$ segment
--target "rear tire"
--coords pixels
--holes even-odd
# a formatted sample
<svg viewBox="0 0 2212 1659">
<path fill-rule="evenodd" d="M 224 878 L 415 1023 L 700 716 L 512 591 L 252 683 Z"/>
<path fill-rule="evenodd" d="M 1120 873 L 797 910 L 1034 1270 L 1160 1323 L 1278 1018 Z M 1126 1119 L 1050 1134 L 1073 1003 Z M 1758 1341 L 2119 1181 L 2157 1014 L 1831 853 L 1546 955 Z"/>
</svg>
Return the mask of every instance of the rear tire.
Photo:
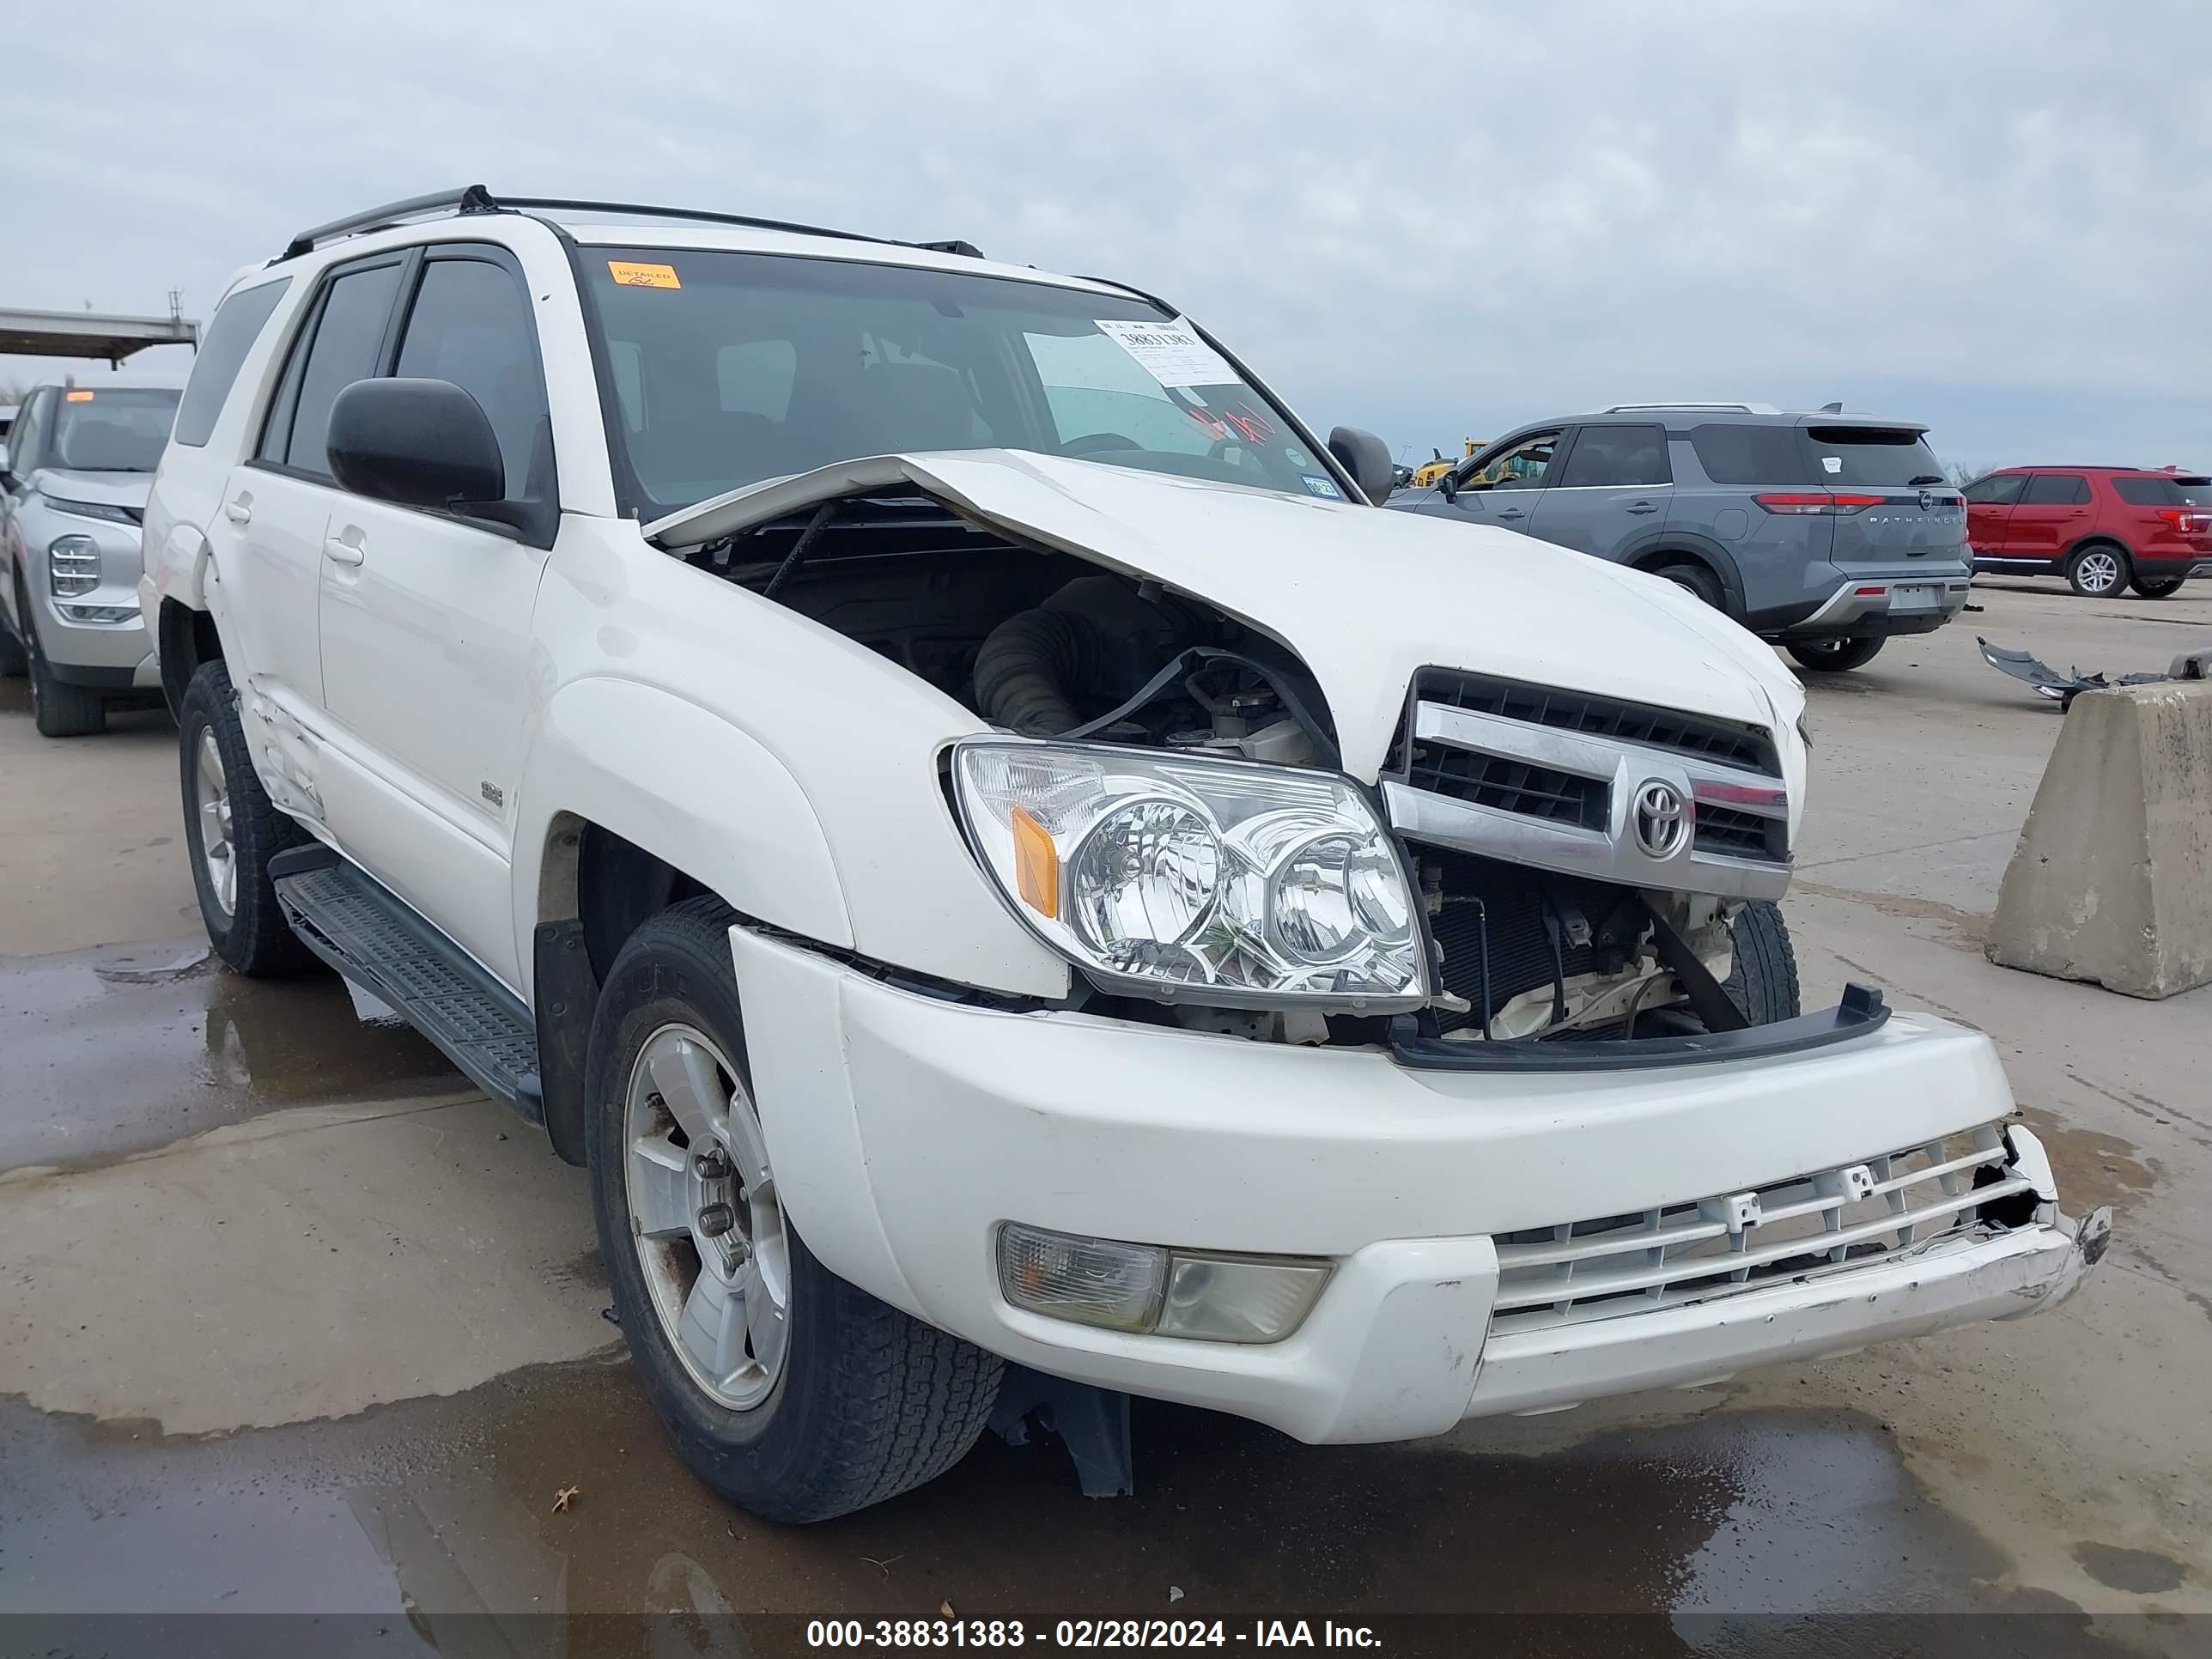
<svg viewBox="0 0 2212 1659">
<path fill-rule="evenodd" d="M 1788 642 L 1785 648 L 1798 663 L 1808 669 L 1824 672 L 1841 672 L 1857 669 L 1875 659 L 1887 641 L 1883 636 L 1818 639 Z"/>
<path fill-rule="evenodd" d="M 1733 922 L 1733 965 L 1723 987 L 1728 995 L 1754 1026 L 1797 1018 L 1802 1011 L 1797 967 L 1786 922 L 1777 905 L 1765 900 L 1747 902 Z"/>
<path fill-rule="evenodd" d="M 295 973 L 318 962 L 289 927 L 268 875 L 268 862 L 280 851 L 306 843 L 308 833 L 270 802 L 253 768 L 226 664 L 220 659 L 203 664 L 195 672 L 179 706 L 180 778 L 187 848 L 204 922 L 216 953 L 235 971 L 253 978 Z"/>
<path fill-rule="evenodd" d="M 1003 1375 L 1000 1359 L 888 1305 L 836 1276 L 814 1257 L 781 1206 L 751 1094 L 741 1012 L 726 933 L 733 914 L 710 896 L 677 903 L 638 927 L 611 966 L 593 1018 L 586 1069 L 590 1185 L 615 1310 L 655 1412 L 686 1465 L 727 1498 L 761 1516 L 786 1523 L 823 1521 L 876 1504 L 935 1478 L 963 1457 L 986 1427 Z"/>
<path fill-rule="evenodd" d="M 2147 578 L 2138 574 L 2131 580 L 2131 587 L 2137 596 L 2147 599 L 2162 599 L 2172 596 L 2182 587 L 2185 578 L 2180 576 L 2160 579 Z"/>
<path fill-rule="evenodd" d="M 1724 596 L 1720 583 L 1712 572 L 1703 564 L 1686 560 L 1650 567 L 1650 573 L 1683 588 L 1711 608 L 1725 611 Z"/>
<path fill-rule="evenodd" d="M 2084 597 L 2100 599 L 2115 596 L 2130 580 L 2130 562 L 2126 553 L 2114 544 L 2100 543 L 2077 550 L 2067 561 L 2064 574 L 2075 594 Z"/>
</svg>

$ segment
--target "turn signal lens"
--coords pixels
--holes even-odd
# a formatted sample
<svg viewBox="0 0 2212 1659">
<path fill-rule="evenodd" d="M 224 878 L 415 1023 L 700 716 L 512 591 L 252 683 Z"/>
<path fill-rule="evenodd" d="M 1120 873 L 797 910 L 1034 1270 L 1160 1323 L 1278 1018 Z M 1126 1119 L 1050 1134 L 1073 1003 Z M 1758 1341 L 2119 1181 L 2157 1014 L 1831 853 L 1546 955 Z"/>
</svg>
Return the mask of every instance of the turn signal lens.
<svg viewBox="0 0 2212 1659">
<path fill-rule="evenodd" d="M 1011 814 L 1018 893 L 1022 901 L 1045 919 L 1056 919 L 1059 914 L 1060 871 L 1058 853 L 1052 836 L 1026 808 L 1016 806 Z"/>
</svg>

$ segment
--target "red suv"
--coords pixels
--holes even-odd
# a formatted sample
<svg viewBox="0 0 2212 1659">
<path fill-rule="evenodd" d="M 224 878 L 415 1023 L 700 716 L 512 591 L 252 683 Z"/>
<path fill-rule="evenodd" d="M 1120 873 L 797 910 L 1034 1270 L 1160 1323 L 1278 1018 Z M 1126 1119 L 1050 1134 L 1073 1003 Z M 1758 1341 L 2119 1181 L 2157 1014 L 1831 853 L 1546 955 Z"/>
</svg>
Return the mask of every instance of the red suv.
<svg viewBox="0 0 2212 1659">
<path fill-rule="evenodd" d="M 1974 571 L 2064 575 L 2078 594 L 2103 598 L 2129 585 L 2147 599 L 2170 596 L 2192 574 L 2212 574 L 2212 513 L 2206 477 L 2178 471 L 2106 466 L 2048 466 L 2000 468 L 1966 486 L 1967 536 Z"/>
</svg>

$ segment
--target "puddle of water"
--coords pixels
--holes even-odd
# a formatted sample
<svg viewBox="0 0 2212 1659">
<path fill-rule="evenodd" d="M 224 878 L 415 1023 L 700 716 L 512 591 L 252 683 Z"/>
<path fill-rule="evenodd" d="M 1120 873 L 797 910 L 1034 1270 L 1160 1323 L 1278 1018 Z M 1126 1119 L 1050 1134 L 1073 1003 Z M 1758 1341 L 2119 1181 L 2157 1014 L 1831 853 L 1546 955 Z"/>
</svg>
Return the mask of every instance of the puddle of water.
<svg viewBox="0 0 2212 1659">
<path fill-rule="evenodd" d="M 592 1363 L 518 1374 L 452 1399 L 416 1401 L 339 1421 L 192 1441 L 0 1406 L 0 1460 L 24 1500 L 0 1506 L 1 1608 L 403 1612 L 416 1633 L 440 1644 L 441 1621 L 489 1613 L 728 1611 L 862 1618 L 933 1616 L 949 1601 L 963 1618 L 1103 1613 L 1210 1617 L 1468 1612 L 1727 1613 L 1770 1609 L 1990 1607 L 1977 1582 L 2003 1565 L 1990 1547 L 1925 1500 L 1881 1425 L 1846 1412 L 1717 1411 L 1674 1426 L 1616 1430 L 1534 1456 L 1488 1449 L 1472 1430 L 1423 1447 L 1303 1448 L 1252 1425 L 1200 1413 L 1138 1405 L 1138 1497 L 1105 1504 L 1082 1498 L 1056 1445 L 1009 1449 L 988 1438 L 947 1477 L 872 1510 L 811 1528 L 776 1528 L 726 1505 L 675 1462 L 626 1364 Z"/>
<path fill-rule="evenodd" d="M 444 1058 L 380 1002 L 329 974 L 280 981 L 246 981 L 220 967 L 200 941 L 173 941 L 31 957 L 0 958 L 0 1170 L 36 1164 L 72 1164 L 123 1156 L 286 1106 L 371 1095 L 428 1093 L 466 1086 Z"/>
<path fill-rule="evenodd" d="M 2121 1213 L 2154 1188 L 2160 1173 L 2155 1160 L 2145 1160 L 2135 1143 L 2104 1132 L 2082 1127 L 2045 1109 L 2025 1104 L 2021 1114 L 2050 1156 L 2063 1208 L 2070 1214 L 2082 1215 L 2100 1206 L 2109 1205 Z"/>
</svg>

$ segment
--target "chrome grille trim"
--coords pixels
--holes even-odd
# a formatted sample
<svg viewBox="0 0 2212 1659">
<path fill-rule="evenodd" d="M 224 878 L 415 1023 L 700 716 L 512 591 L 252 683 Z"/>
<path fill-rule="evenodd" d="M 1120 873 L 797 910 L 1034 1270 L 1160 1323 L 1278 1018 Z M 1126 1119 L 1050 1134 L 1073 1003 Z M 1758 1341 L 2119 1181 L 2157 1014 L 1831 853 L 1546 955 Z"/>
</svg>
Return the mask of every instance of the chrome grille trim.
<svg viewBox="0 0 2212 1659">
<path fill-rule="evenodd" d="M 1492 1328 L 1518 1330 L 1638 1315 L 1893 1258 L 1973 1224 L 1972 1212 L 1993 1200 L 2033 1190 L 2033 1182 L 2014 1170 L 2000 1124 L 1990 1126 L 1756 1189 L 1642 1212 L 1498 1235 L 1495 1241 L 1501 1273 Z"/>
<path fill-rule="evenodd" d="M 1413 704 L 1406 745 L 1409 767 L 1413 745 L 1431 744 L 1588 781 L 1594 797 L 1585 822 L 1527 813 L 1416 787 L 1402 779 L 1385 779 L 1382 791 L 1393 828 L 1406 836 L 1544 869 L 1638 887 L 1747 898 L 1778 899 L 1786 890 L 1792 866 L 1788 856 L 1756 855 L 1698 845 L 1693 815 L 1700 805 L 1771 823 L 1769 846 L 1783 846 L 1790 805 L 1785 787 L 1768 775 L 1680 752 L 1607 737 L 1586 735 L 1425 700 Z M 1638 847 L 1631 818 L 1636 791 L 1654 780 L 1671 785 L 1691 806 L 1693 827 L 1678 850 L 1656 858 Z"/>
</svg>

